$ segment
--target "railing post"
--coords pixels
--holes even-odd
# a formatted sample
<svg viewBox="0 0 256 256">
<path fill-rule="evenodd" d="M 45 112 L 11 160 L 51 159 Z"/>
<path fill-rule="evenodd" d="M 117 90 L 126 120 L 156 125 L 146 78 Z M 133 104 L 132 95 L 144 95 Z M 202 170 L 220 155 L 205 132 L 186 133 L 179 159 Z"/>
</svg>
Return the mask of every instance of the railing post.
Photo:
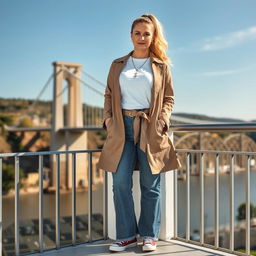
<svg viewBox="0 0 256 256">
<path fill-rule="evenodd" d="M 72 244 L 75 245 L 76 243 L 76 154 L 74 153 L 72 153 Z"/>
<path fill-rule="evenodd" d="M 174 171 L 165 172 L 160 174 L 161 176 L 161 227 L 159 237 L 159 239 L 166 240 L 167 240 L 171 239 L 175 237 L 175 232 L 177 232 L 177 227 L 175 227 L 177 223 L 175 223 L 175 218 L 178 216 L 175 216 L 175 210 L 177 209 L 175 206 L 175 197 L 174 193 L 175 181 L 175 176 L 176 170 L 172 170 Z"/>
<path fill-rule="evenodd" d="M 246 254 L 249 255 L 250 255 L 250 165 L 251 157 L 249 156 L 247 156 L 247 160 L 246 175 L 245 174 L 246 180 L 245 184 L 246 194 Z"/>
<path fill-rule="evenodd" d="M 88 154 L 88 188 L 88 237 L 90 243 L 92 240 L 92 154 L 90 151 Z"/>
<path fill-rule="evenodd" d="M 200 153 L 200 243 L 203 244 L 204 244 L 204 154 L 202 153 Z"/>
<path fill-rule="evenodd" d="M 219 246 L 219 154 L 216 154 L 215 159 L 215 248 L 218 248 Z"/>
<path fill-rule="evenodd" d="M 59 249 L 60 247 L 60 155 L 58 154 L 56 154 L 56 190 L 55 194 L 56 198 L 55 213 L 55 228 L 56 244 L 56 248 Z"/>
<path fill-rule="evenodd" d="M 233 253 L 234 249 L 234 156 L 232 153 L 231 157 L 230 168 L 230 203 L 230 249 Z"/>
<path fill-rule="evenodd" d="M 43 235 L 43 155 L 39 155 L 39 247 L 40 253 L 42 253 L 44 249 L 44 247 L 43 242 L 44 244 Z"/>
<path fill-rule="evenodd" d="M 20 254 L 19 249 L 19 157 L 17 156 L 15 156 L 15 255 L 17 256 Z"/>
<path fill-rule="evenodd" d="M 190 239 L 190 162 L 191 154 L 189 153 L 187 153 L 186 158 L 186 192 L 186 241 L 188 242 Z"/>
<path fill-rule="evenodd" d="M 106 171 L 104 171 L 104 175 L 103 192 L 103 233 L 104 239 L 108 239 L 108 193 L 108 175 Z"/>
<path fill-rule="evenodd" d="M 0 158 L 0 255 L 3 255 L 2 242 L 3 238 L 2 240 L 3 229 L 2 214 L 2 176 L 3 178 L 2 173 L 2 158 Z"/>
<path fill-rule="evenodd" d="M 178 180 L 177 175 L 178 177 L 177 172 L 179 171 L 175 170 L 174 171 L 173 184 L 174 184 L 173 188 L 174 200 L 174 236 L 172 237 L 177 238 L 178 234 L 178 188 L 177 190 L 178 186 Z"/>
</svg>

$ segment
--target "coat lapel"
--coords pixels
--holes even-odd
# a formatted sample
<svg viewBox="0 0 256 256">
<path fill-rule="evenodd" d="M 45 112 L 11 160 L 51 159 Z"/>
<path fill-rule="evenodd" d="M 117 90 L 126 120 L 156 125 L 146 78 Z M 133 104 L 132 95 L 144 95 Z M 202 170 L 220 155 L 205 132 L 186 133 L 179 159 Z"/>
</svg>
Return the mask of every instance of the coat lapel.
<svg viewBox="0 0 256 256">
<path fill-rule="evenodd" d="M 149 114 L 151 117 L 154 109 L 154 108 L 156 96 L 160 88 L 162 79 L 161 78 L 163 62 L 159 59 L 151 52 L 150 53 L 150 58 L 153 75 L 153 84 L 151 92 L 151 100 Z"/>
</svg>

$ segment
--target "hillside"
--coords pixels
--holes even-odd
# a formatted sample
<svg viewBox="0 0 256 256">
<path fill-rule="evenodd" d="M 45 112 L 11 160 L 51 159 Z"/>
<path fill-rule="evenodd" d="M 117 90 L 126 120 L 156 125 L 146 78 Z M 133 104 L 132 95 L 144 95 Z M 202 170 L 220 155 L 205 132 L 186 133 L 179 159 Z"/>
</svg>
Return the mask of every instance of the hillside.
<svg viewBox="0 0 256 256">
<path fill-rule="evenodd" d="M 51 107 L 52 101 L 45 101 L 39 100 L 34 106 L 34 99 L 6 98 L 0 98 L 0 118 L 4 114 L 11 116 L 15 119 L 14 117 L 19 117 L 26 114 L 30 116 L 37 114 L 41 118 L 46 118 L 50 124 L 51 114 Z M 231 122 L 244 122 L 244 120 L 240 119 L 225 117 L 214 117 L 206 115 L 198 114 L 194 113 L 174 112 L 173 114 L 183 117 L 188 118 L 208 121 Z M 91 118 L 90 113 L 94 112 L 95 113 L 99 113 L 101 108 L 89 106 L 85 104 L 83 106 L 83 112 L 88 114 L 87 120 Z M 250 121 L 252 122 L 256 122 L 256 119 Z M 65 106 L 64 109 L 65 112 Z"/>
<path fill-rule="evenodd" d="M 35 104 L 34 100 L 30 99 L 10 98 L 0 98 L 0 130 L 3 125 L 24 127 L 35 126 L 51 126 L 51 109 L 52 101 L 39 101 Z M 195 119 L 208 121 L 225 122 L 244 122 L 244 120 L 231 118 L 222 118 L 192 113 L 182 113 L 178 112 L 173 114 L 186 118 Z M 106 132 L 104 130 L 100 131 L 88 131 L 88 149 L 101 148 L 105 140 L 106 136 Z M 14 146 L 18 143 L 17 141 L 18 139 L 6 134 L 2 134 L 1 141 L 0 151 L 5 152 L 11 148 L 13 150 L 24 149 L 23 145 L 27 144 L 20 141 L 20 146 Z M 94 113 L 94 118 L 95 116 L 100 124 L 101 122 L 101 118 L 100 114 L 102 109 L 98 107 L 94 107 L 83 104 L 83 112 L 86 117 L 87 122 L 91 123 L 92 113 Z M 36 147 L 29 149 L 33 151 L 36 150 L 40 150 L 41 146 L 45 150 L 49 144 L 50 137 L 45 135 L 38 139 Z M 64 114 L 66 110 L 66 106 L 64 106 Z M 85 121 L 83 125 L 86 125 Z M 30 140 L 27 137 L 26 140 Z"/>
</svg>

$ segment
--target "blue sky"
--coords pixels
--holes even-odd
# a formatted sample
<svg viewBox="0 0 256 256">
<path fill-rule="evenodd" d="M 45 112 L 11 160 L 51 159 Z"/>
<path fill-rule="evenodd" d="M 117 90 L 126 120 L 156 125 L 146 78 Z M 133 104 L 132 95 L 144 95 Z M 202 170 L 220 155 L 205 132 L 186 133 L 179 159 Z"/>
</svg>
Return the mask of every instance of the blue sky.
<svg viewBox="0 0 256 256">
<path fill-rule="evenodd" d="M 111 0 L 42 0 L 0 0 L 0 55 L 1 77 L 0 84 L 1 92 L 0 97 L 7 97 L 36 98 L 53 70 L 52 61 L 64 61 L 84 64 L 82 69 L 105 83 L 109 68 L 113 59 L 123 56 L 133 49 L 130 37 L 130 27 L 133 20 L 144 13 L 152 13 L 156 15 L 163 25 L 169 45 L 168 55 L 173 62 L 172 72 L 176 99 L 174 112 L 182 112 L 204 114 L 217 117 L 229 117 L 238 118 L 249 121 L 256 118 L 256 14 L 256 0 L 250 0 L 149 0 L 131 1 Z M 52 99 L 52 88 L 48 87 L 41 99 Z M 102 105 L 102 99 L 91 96 L 92 104 Z M 83 77 L 84 81 L 96 87 L 87 77 Z M 84 99 L 90 94 L 83 91 Z M 104 89 L 98 86 L 99 91 Z"/>
</svg>

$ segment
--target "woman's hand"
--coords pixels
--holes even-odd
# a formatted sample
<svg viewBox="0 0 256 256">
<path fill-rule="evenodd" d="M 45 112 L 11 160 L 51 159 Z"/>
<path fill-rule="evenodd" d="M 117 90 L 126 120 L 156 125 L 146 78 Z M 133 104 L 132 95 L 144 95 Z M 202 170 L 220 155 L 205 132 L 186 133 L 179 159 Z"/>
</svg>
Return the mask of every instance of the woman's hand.
<svg viewBox="0 0 256 256">
<path fill-rule="evenodd" d="M 165 125 L 165 122 L 164 121 L 160 119 L 159 121 L 163 127 L 164 129 Z"/>
<path fill-rule="evenodd" d="M 161 133 L 163 134 L 164 133 L 167 131 L 167 127 L 165 121 L 161 120 L 163 119 L 158 119 L 158 120 L 160 123 L 162 127 Z"/>
</svg>

